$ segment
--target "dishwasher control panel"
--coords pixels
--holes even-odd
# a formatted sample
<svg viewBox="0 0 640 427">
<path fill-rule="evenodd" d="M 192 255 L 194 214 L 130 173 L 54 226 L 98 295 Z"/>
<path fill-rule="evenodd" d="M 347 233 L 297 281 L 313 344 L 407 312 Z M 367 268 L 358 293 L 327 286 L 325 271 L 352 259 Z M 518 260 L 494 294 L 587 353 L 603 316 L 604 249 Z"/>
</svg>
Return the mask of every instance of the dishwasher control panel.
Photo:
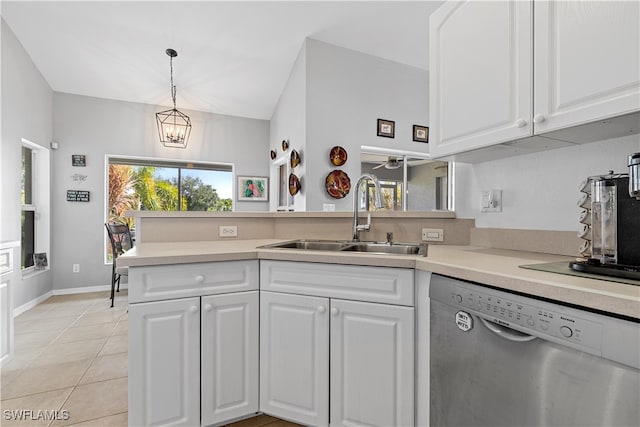
<svg viewBox="0 0 640 427">
<path fill-rule="evenodd" d="M 438 288 L 430 291 L 445 293 L 437 298 L 463 310 L 468 310 L 486 319 L 501 325 L 534 335 L 554 338 L 558 341 L 578 347 L 585 347 L 599 353 L 602 341 L 602 324 L 576 316 L 571 309 L 554 304 L 504 292 L 461 282 L 457 282 L 446 289 Z"/>
</svg>

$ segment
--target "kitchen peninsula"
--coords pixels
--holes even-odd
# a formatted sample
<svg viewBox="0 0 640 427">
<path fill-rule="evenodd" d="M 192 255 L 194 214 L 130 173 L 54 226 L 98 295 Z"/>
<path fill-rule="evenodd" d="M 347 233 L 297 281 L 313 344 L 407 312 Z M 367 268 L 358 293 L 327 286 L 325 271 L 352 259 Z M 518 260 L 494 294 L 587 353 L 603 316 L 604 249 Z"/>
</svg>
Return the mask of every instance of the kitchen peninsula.
<svg viewBox="0 0 640 427">
<path fill-rule="evenodd" d="M 640 321 L 640 287 L 523 269 L 518 265 L 570 260 L 568 256 L 471 246 L 468 242 L 451 245 L 429 245 L 428 257 L 259 248 L 264 245 L 292 239 L 291 235 L 265 238 L 183 241 L 143 241 L 118 260 L 118 264 L 130 266 L 130 362 L 131 368 L 129 416 L 130 424 L 148 424 L 181 418 L 187 423 L 209 425 L 239 419 L 260 411 L 304 424 L 315 425 L 340 424 L 351 418 L 366 422 L 369 415 L 393 425 L 428 425 L 428 401 L 429 307 L 428 290 L 432 272 L 636 321 Z M 356 401 L 346 391 L 366 396 L 362 388 L 381 386 L 365 380 L 375 378 L 387 387 L 370 400 Z M 271 214 L 243 214 L 259 225 Z M 302 380 L 294 382 L 278 377 L 289 370 Z M 449 221 L 447 231 L 460 219 L 419 219 L 423 221 Z M 282 327 L 293 328 L 296 339 L 289 339 L 292 332 L 282 333 Z M 381 218 L 373 217 L 373 228 L 381 227 Z M 338 378 L 353 382 L 338 388 Z M 314 214 L 299 214 L 299 218 L 313 219 Z M 183 367 L 178 371 L 165 368 L 177 364 Z M 144 238 L 152 235 L 143 227 Z M 224 224 L 230 217 L 215 220 Z M 380 338 L 367 339 L 368 333 Z M 167 396 L 158 396 L 160 388 Z"/>
</svg>

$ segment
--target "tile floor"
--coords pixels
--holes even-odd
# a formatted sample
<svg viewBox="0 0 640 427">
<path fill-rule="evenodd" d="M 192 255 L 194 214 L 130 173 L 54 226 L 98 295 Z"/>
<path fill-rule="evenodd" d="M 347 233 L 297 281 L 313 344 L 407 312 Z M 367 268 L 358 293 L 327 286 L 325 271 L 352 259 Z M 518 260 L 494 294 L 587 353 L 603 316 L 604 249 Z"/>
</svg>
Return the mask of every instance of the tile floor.
<svg viewBox="0 0 640 427">
<path fill-rule="evenodd" d="M 55 296 L 15 318 L 15 352 L 13 357 L 1 370 L 0 393 L 1 426 L 107 426 L 127 426 L 128 327 L 127 304 L 127 291 L 122 291 L 116 296 L 115 307 L 111 308 L 107 292 Z M 229 425 L 235 427 L 293 427 L 298 425 L 264 415 Z M 34 411 L 21 421 L 7 418 L 11 411 Z M 45 419 L 47 415 L 36 411 L 58 411 L 58 420 Z"/>
</svg>

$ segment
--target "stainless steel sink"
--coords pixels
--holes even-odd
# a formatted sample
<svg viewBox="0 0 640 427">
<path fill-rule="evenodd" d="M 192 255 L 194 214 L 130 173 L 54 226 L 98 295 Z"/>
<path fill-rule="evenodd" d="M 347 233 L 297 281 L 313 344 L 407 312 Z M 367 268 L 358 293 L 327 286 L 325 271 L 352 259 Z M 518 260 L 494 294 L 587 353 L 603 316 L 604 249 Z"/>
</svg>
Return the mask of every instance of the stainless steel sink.
<svg viewBox="0 0 640 427">
<path fill-rule="evenodd" d="M 418 255 L 427 256 L 427 243 L 419 244 L 397 243 L 388 244 L 390 243 L 365 242 L 360 243 L 356 243 L 342 250 L 345 251 L 363 252 L 374 253 L 394 254 L 409 255 Z"/>
<path fill-rule="evenodd" d="M 342 241 L 308 240 L 294 240 L 292 241 L 262 246 L 260 248 L 291 249 L 311 250 L 332 251 L 340 251 L 353 244 L 350 242 Z"/>
<path fill-rule="evenodd" d="M 285 242 L 261 246 L 260 248 L 271 249 L 289 249 L 306 250 L 355 252 L 385 254 L 410 255 L 416 255 L 427 256 L 427 243 L 422 243 L 418 244 L 402 243 L 365 242 L 343 241 L 314 240 L 295 240 Z"/>
</svg>

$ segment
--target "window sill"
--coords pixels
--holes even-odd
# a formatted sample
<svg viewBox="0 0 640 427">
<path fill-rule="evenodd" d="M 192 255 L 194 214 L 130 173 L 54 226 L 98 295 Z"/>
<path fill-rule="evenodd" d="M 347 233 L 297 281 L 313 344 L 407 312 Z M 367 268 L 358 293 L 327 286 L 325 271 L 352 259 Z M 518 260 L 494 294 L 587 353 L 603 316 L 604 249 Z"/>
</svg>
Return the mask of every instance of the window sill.
<svg viewBox="0 0 640 427">
<path fill-rule="evenodd" d="M 31 269 L 32 268 L 21 271 L 22 275 L 22 279 L 29 279 L 45 273 L 49 272 L 50 268 L 48 267 L 46 268 L 41 270 Z"/>
</svg>

